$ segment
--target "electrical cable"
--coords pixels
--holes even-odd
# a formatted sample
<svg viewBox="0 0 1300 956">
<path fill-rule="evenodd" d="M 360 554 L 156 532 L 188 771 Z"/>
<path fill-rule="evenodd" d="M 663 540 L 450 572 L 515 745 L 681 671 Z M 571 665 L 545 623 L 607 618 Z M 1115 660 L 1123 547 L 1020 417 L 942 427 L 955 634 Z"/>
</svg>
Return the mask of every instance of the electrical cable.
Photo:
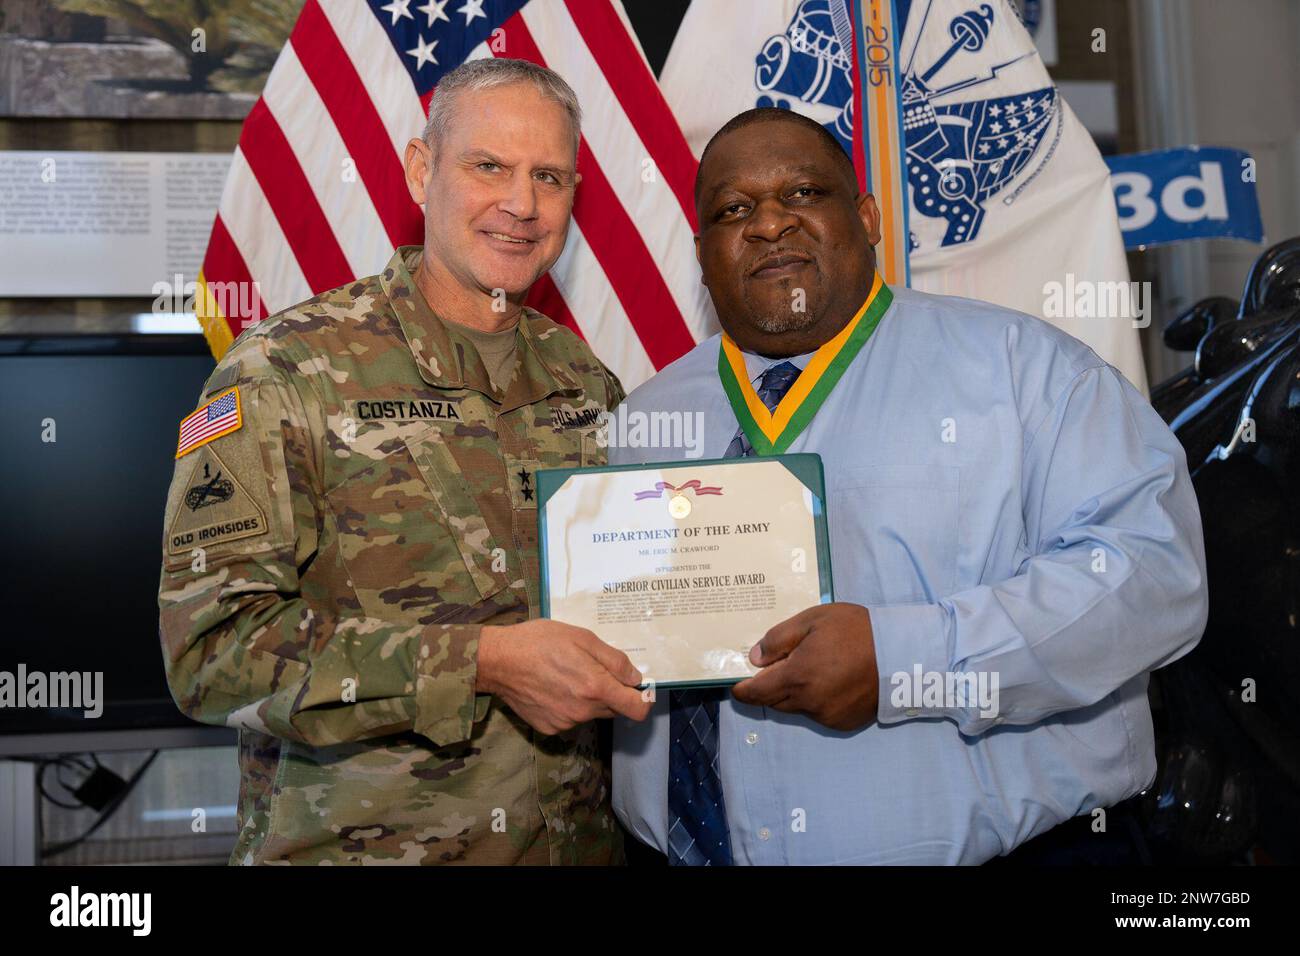
<svg viewBox="0 0 1300 956">
<path fill-rule="evenodd" d="M 127 780 L 122 790 L 109 805 L 104 808 L 96 822 L 80 835 L 70 840 L 51 845 L 42 851 L 42 858 L 46 859 L 63 853 L 81 844 L 111 818 L 135 787 L 140 779 L 160 753 L 155 749 Z"/>
</svg>

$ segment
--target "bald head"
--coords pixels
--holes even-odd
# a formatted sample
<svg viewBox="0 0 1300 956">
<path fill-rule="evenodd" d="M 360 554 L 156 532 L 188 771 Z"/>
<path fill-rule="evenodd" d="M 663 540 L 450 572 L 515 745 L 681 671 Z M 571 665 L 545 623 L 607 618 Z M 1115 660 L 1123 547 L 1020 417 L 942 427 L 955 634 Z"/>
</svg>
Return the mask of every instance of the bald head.
<svg viewBox="0 0 1300 956">
<path fill-rule="evenodd" d="M 791 125 L 813 134 L 826 154 L 855 191 L 857 187 L 857 175 L 851 159 L 832 134 L 814 120 L 791 110 L 771 107 L 761 107 L 748 110 L 738 114 L 721 127 L 710 139 L 701 156 L 694 185 L 694 199 L 698 212 L 705 178 L 704 171 L 706 163 L 716 144 L 732 133 L 759 124 L 782 124 Z M 774 128 L 770 135 L 779 136 L 781 132 Z"/>
<path fill-rule="evenodd" d="M 793 355 L 811 351 L 838 333 L 864 302 L 874 276 L 873 245 L 880 239 L 878 210 L 871 195 L 860 190 L 852 163 L 840 145 L 820 124 L 787 110 L 761 109 L 742 113 L 716 133 L 701 158 L 696 184 L 698 223 L 696 246 L 702 276 L 724 330 L 743 348 L 766 355 Z"/>
</svg>

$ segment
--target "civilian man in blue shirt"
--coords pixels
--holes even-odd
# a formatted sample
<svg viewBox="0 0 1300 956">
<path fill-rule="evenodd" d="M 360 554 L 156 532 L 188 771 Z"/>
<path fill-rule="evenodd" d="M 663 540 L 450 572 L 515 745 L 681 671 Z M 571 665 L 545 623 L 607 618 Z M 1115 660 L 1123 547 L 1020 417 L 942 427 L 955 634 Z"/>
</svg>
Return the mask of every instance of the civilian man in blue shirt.
<svg viewBox="0 0 1300 956">
<path fill-rule="evenodd" d="M 1191 651 L 1204 629 L 1207 607 L 1201 523 L 1182 448 L 1149 404 L 1119 373 L 1078 340 L 1033 317 L 985 303 L 885 287 L 874 270 L 881 218 L 870 194 L 859 195 L 850 159 L 821 126 L 787 110 L 758 109 L 737 116 L 716 134 L 703 154 L 696 184 L 698 258 L 737 372 L 731 391 L 750 389 L 772 410 L 785 400 L 815 403 L 812 417 L 798 433 L 770 436 L 723 386 L 720 336 L 712 336 L 631 394 L 620 413 L 700 413 L 705 435 L 700 450 L 611 447 L 614 464 L 785 451 L 819 453 L 824 461 L 836 603 L 810 608 L 756 637 L 751 659 L 760 673 L 728 689 L 661 692 L 645 724 L 615 721 L 614 809 L 628 831 L 678 864 L 975 864 L 994 858 L 1069 818 L 1122 801 L 1152 783 L 1156 767 L 1147 674 Z M 814 376 L 831 350 L 851 359 L 838 380 L 790 390 L 809 365 Z"/>
</svg>

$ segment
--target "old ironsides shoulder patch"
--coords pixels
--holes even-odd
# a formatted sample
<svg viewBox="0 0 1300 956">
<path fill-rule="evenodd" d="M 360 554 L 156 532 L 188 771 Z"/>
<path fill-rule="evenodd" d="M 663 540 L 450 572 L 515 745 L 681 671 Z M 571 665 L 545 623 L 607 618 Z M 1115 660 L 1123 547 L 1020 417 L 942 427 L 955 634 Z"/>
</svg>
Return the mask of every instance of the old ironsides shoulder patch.
<svg viewBox="0 0 1300 956">
<path fill-rule="evenodd" d="M 175 458 L 179 459 L 190 452 L 218 438 L 238 430 L 242 425 L 242 406 L 238 387 L 233 387 L 203 405 L 180 422 L 178 444 Z"/>
<path fill-rule="evenodd" d="M 170 556 L 188 555 L 195 549 L 263 534 L 268 531 L 265 512 L 248 492 L 211 446 L 201 450 L 185 483 L 183 499 L 174 508 L 175 512 L 167 531 L 167 549 Z"/>
</svg>

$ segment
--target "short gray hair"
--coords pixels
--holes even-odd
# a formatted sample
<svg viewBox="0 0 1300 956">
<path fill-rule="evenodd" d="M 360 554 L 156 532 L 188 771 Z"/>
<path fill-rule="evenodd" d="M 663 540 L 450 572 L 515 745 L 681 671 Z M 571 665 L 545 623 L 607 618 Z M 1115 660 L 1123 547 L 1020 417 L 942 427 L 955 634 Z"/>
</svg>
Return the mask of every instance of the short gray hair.
<svg viewBox="0 0 1300 956">
<path fill-rule="evenodd" d="M 575 155 L 578 149 L 581 133 L 581 110 L 575 93 L 561 76 L 548 68 L 520 59 L 488 57 L 466 61 L 440 78 L 430 102 L 427 121 L 423 134 L 423 140 L 437 151 L 437 142 L 445 139 L 454 114 L 457 99 L 463 93 L 480 91 L 518 83 L 530 83 L 541 93 L 563 107 L 569 118 L 572 127 Z"/>
</svg>

